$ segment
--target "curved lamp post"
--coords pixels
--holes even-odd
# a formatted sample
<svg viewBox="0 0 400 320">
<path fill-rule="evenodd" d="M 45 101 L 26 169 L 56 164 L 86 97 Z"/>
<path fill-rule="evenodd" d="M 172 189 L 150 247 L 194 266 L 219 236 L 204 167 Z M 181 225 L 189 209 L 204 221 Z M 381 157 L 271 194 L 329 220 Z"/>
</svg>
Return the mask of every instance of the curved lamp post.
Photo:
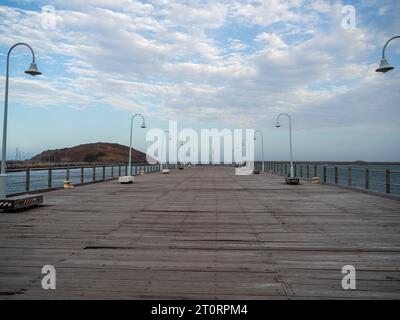
<svg viewBox="0 0 400 320">
<path fill-rule="evenodd" d="M 390 66 L 385 56 L 385 52 L 386 48 L 389 43 L 390 42 L 395 39 L 399 39 L 400 37 L 400 36 L 397 36 L 390 38 L 385 44 L 383 48 L 382 55 L 379 68 L 374 71 L 379 72 L 385 73 L 389 71 L 394 69 L 394 67 Z"/>
<path fill-rule="evenodd" d="M 165 130 L 164 133 L 162 143 L 162 152 L 164 157 L 165 155 L 165 165 L 167 162 L 167 157 L 166 150 L 164 153 L 164 146 L 165 138 L 166 134 L 169 134 L 169 130 Z M 167 149 L 167 146 L 166 147 Z"/>
<path fill-rule="evenodd" d="M 286 116 L 289 120 L 289 129 L 290 147 L 290 178 L 293 179 L 294 177 L 293 161 L 292 142 L 292 124 L 290 115 L 286 113 L 282 113 L 278 115 L 275 126 L 278 128 L 281 126 L 279 120 L 281 116 Z"/>
<path fill-rule="evenodd" d="M 162 143 L 162 153 L 164 157 L 165 155 L 165 164 L 167 164 L 167 150 L 164 153 L 164 145 L 166 134 L 170 135 L 169 134 L 169 130 L 164 130 L 164 133 Z M 161 166 L 163 167 L 162 172 L 163 174 L 167 174 L 171 172 L 170 171 L 169 166 L 166 166 L 165 169 L 163 165 Z M 161 161 L 162 165 L 163 163 L 163 161 Z M 167 149 L 167 145 L 166 148 Z"/>
<path fill-rule="evenodd" d="M 128 172 L 128 176 L 131 176 L 132 174 L 131 166 L 132 162 L 132 145 L 133 135 L 132 137 L 133 131 L 133 121 L 136 116 L 137 118 L 137 116 L 142 118 L 142 125 L 139 127 L 144 128 L 146 128 L 145 121 L 144 117 L 140 114 L 134 114 L 131 118 L 130 137 L 129 157 L 129 163 Z"/>
<path fill-rule="evenodd" d="M 28 70 L 24 72 L 32 76 L 40 75 L 42 73 L 38 69 L 35 60 L 35 54 L 31 46 L 25 43 L 17 43 L 12 46 L 9 50 L 7 54 L 6 78 L 5 89 L 4 115 L 3 124 L 3 129 L 2 152 L 1 168 L 0 179 L 0 199 L 6 199 L 6 182 L 7 178 L 6 169 L 6 154 L 7 132 L 7 126 L 8 104 L 8 100 L 9 78 L 9 66 L 10 54 L 13 49 L 18 46 L 24 46 L 28 48 L 31 52 L 32 56 L 32 61 Z"/>
<path fill-rule="evenodd" d="M 263 134 L 260 130 L 256 130 L 254 133 L 254 140 L 256 140 L 256 134 L 259 133 L 261 137 L 262 151 L 262 172 L 264 172 L 264 151 L 263 147 L 264 143 L 263 142 Z"/>
<path fill-rule="evenodd" d="M 183 144 L 183 141 L 177 141 L 177 168 L 181 168 L 183 167 L 179 165 L 180 161 L 179 163 L 179 152 L 178 143 L 182 148 Z M 183 164 L 184 166 L 184 162 L 183 160 Z"/>
</svg>

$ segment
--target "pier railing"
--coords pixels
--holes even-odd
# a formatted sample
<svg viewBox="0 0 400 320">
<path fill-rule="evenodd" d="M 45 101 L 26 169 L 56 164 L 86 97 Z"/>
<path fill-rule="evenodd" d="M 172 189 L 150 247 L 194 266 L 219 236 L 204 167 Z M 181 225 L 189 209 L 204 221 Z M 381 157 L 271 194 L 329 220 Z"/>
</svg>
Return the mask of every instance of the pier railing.
<svg viewBox="0 0 400 320">
<path fill-rule="evenodd" d="M 42 192 L 56 189 L 63 188 L 65 180 L 71 181 L 74 186 L 102 182 L 115 179 L 122 175 L 126 175 L 128 171 L 128 165 L 120 164 L 111 164 L 107 165 L 77 166 L 38 168 L 7 169 L 7 196 L 13 196 L 33 192 Z M 141 164 L 132 164 L 132 175 L 140 174 L 140 172 L 148 173 L 161 171 L 166 165 L 158 164 L 153 165 L 145 163 Z"/>
<path fill-rule="evenodd" d="M 400 196 L 400 170 L 388 168 L 377 168 L 372 165 L 365 165 L 345 164 L 341 165 L 300 162 L 295 162 L 294 167 L 295 175 L 303 179 L 311 179 L 314 177 L 318 177 L 321 183 L 330 184 L 358 189 L 366 191 L 396 196 Z M 265 170 L 278 174 L 286 176 L 289 174 L 290 166 L 289 162 L 281 162 L 269 161 L 264 163 Z M 262 166 L 262 162 L 256 162 L 255 167 L 261 170 Z"/>
</svg>

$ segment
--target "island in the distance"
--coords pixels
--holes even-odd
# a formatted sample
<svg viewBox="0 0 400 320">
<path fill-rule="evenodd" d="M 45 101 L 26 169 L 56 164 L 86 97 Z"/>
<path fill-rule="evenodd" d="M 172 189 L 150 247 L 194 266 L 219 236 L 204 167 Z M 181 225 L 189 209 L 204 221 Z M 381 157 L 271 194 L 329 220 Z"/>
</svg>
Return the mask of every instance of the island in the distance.
<svg viewBox="0 0 400 320">
<path fill-rule="evenodd" d="M 129 147 L 115 143 L 96 142 L 98 143 L 89 143 L 67 148 L 48 150 L 44 151 L 30 159 L 29 162 L 38 164 L 41 163 L 58 163 L 56 164 L 65 163 L 127 163 L 129 154 Z M 133 148 L 132 149 L 132 161 L 135 163 L 146 163 L 146 154 Z"/>
</svg>

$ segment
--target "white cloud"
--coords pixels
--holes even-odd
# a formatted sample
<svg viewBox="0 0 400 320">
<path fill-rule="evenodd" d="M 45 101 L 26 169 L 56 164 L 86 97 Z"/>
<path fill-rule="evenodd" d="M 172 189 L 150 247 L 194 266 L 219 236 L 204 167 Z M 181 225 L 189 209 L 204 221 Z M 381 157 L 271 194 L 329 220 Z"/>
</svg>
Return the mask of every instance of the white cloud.
<svg viewBox="0 0 400 320">
<path fill-rule="evenodd" d="M 345 106 L 348 99 L 353 104 L 363 100 L 362 96 L 384 86 L 371 71 L 372 66 L 369 57 L 386 36 L 362 26 L 348 32 L 340 27 L 341 3 L 299 1 L 206 1 L 184 2 L 152 1 L 147 3 L 131 0 L 108 1 L 92 0 L 83 4 L 79 1 L 56 1 L 57 17 L 57 30 L 47 31 L 40 28 L 40 13 L 0 6 L 0 45 L 8 46 L 17 40 L 30 42 L 37 52 L 38 62 L 44 62 L 50 71 L 46 78 L 31 85 L 21 78 L 16 80 L 15 98 L 26 103 L 24 92 L 29 92 L 42 106 L 68 105 L 78 108 L 96 104 L 109 105 L 117 109 L 138 110 L 156 115 L 207 121 L 213 120 L 229 123 L 264 123 L 265 119 L 283 109 L 298 114 L 324 114 L 324 110 L 335 110 L 334 104 Z M 325 125 L 337 125 L 341 117 L 340 112 L 331 112 L 331 121 Z M 242 33 L 249 29 L 255 31 L 251 39 Z"/>
<path fill-rule="evenodd" d="M 276 34 L 263 32 L 258 35 L 257 34 L 256 41 L 261 41 L 266 42 L 269 48 L 274 49 L 278 49 L 287 47 L 286 43 L 284 42 L 280 36 Z"/>
</svg>

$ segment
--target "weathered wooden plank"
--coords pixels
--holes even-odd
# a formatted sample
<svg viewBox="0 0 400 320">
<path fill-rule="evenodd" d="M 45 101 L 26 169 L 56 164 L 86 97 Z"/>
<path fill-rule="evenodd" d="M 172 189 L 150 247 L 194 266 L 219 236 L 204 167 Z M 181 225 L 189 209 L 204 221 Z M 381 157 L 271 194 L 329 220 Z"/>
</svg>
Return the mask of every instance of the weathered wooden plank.
<svg viewBox="0 0 400 320">
<path fill-rule="evenodd" d="M 320 298 L 341 299 L 386 299 L 400 298 L 400 202 L 340 188 L 304 183 L 298 186 L 287 186 L 280 177 L 267 174 L 235 177 L 233 167 L 194 167 L 183 170 L 173 170 L 170 175 L 155 174 L 140 176 L 134 185 L 119 185 L 116 180 L 67 190 L 58 190 L 45 195 L 45 206 L 29 211 L 11 214 L 0 214 L 0 299 L 63 299 L 67 298 L 90 299 L 277 299 L 287 298 L 310 299 Z M 57 289 L 53 291 L 41 290 L 41 267 L 46 264 L 55 265 L 57 272 Z M 357 290 L 346 291 L 341 288 L 341 267 L 346 264 L 353 264 L 357 271 Z"/>
</svg>

